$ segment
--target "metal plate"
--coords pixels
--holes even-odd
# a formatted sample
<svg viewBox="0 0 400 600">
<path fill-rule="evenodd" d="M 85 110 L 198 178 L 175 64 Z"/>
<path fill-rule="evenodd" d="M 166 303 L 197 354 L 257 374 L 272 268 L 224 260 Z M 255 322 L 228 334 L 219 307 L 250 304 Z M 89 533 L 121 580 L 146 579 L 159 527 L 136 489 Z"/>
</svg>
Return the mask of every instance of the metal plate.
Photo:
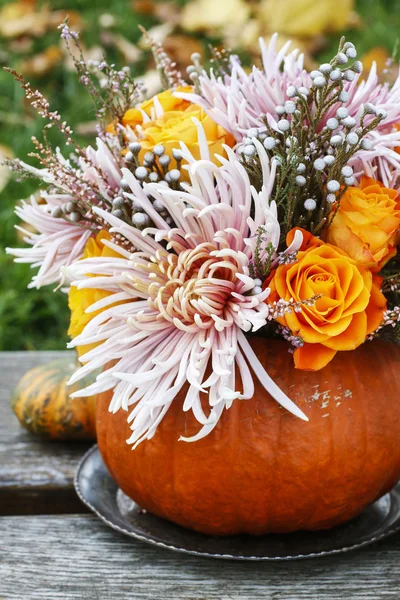
<svg viewBox="0 0 400 600">
<path fill-rule="evenodd" d="M 75 478 L 75 488 L 79 497 L 98 517 L 115 530 L 142 541 L 175 551 L 196 555 L 222 559 L 251 560 L 291 560 L 330 555 L 345 552 L 365 546 L 390 535 L 400 530 L 400 483 L 390 492 L 365 510 L 360 516 L 345 524 L 330 530 L 314 532 L 299 532 L 288 534 L 257 536 L 244 535 L 227 537 L 211 537 L 181 527 L 144 511 L 121 491 L 110 475 L 95 445 L 84 456 L 79 464 Z"/>
</svg>

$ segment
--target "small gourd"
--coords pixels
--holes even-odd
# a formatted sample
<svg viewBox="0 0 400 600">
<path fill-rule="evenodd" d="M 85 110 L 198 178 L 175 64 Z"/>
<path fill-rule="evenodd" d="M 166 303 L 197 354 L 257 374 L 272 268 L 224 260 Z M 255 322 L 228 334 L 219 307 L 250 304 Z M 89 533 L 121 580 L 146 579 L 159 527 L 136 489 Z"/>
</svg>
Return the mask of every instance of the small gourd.
<svg viewBox="0 0 400 600">
<path fill-rule="evenodd" d="M 22 426 L 38 436 L 53 440 L 94 440 L 96 436 L 95 416 L 96 402 L 96 396 L 71 399 L 69 395 L 78 389 L 85 387 L 94 381 L 93 375 L 71 386 L 66 385 L 76 368 L 74 357 L 66 356 L 44 365 L 33 368 L 22 377 L 14 391 L 11 401 L 11 406 Z"/>
</svg>

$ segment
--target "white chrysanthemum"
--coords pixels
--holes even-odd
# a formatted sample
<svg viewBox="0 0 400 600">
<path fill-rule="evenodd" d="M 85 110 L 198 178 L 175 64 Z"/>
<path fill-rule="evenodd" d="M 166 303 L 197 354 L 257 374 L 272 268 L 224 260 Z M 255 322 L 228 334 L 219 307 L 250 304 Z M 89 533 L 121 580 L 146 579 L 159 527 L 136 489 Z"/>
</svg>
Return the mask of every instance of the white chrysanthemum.
<svg viewBox="0 0 400 600">
<path fill-rule="evenodd" d="M 84 365 L 71 379 L 73 383 L 99 367 L 106 367 L 93 384 L 76 395 L 88 395 L 114 389 L 110 410 L 129 409 L 132 434 L 128 442 L 135 445 L 151 437 L 177 394 L 185 384 L 189 385 L 183 410 L 191 410 L 202 427 L 190 441 L 201 439 L 214 428 L 224 409 L 229 408 L 235 399 L 250 399 L 254 392 L 251 368 L 264 386 L 280 404 L 301 418 L 307 418 L 268 376 L 252 349 L 245 335 L 248 331 L 256 331 L 266 323 L 269 309 L 265 301 L 270 290 L 251 292 L 256 285 L 248 273 L 255 233 L 260 226 L 275 247 L 280 239 L 275 203 L 269 201 L 274 175 L 274 167 L 270 168 L 265 152 L 259 144 L 264 176 L 264 187 L 259 194 L 251 186 L 247 173 L 231 149 L 227 148 L 228 160 L 220 157 L 221 167 L 206 159 L 196 161 L 184 147 L 184 157 L 189 163 L 190 184 L 184 184 L 184 191 L 172 190 L 163 183 L 140 185 L 127 169 L 123 174 L 132 191 L 131 196 L 153 220 L 155 227 L 141 232 L 104 211 L 96 210 L 112 227 L 111 232 L 124 236 L 138 251 L 131 254 L 110 242 L 103 242 L 121 253 L 121 258 L 93 258 L 80 261 L 67 270 L 68 276 L 78 288 L 98 288 L 112 293 L 90 307 L 89 312 L 103 310 L 90 321 L 71 345 L 100 344 L 81 358 Z M 152 206 L 154 199 L 162 203 L 176 225 L 172 229 Z M 201 392 L 208 394 L 209 410 L 205 412 L 200 399 Z M 239 390 L 235 377 L 235 366 L 239 370 L 242 383 Z M 208 151 L 203 143 L 203 157 Z"/>
<path fill-rule="evenodd" d="M 7 252 L 16 257 L 16 262 L 31 263 L 33 268 L 39 267 L 38 273 L 33 277 L 29 287 L 39 287 L 60 282 L 60 269 L 73 263 L 82 257 L 86 243 L 94 232 L 89 228 L 91 224 L 77 224 L 59 217 L 52 216 L 53 210 L 76 200 L 76 189 L 72 190 L 74 180 L 56 170 L 51 172 L 47 169 L 37 169 L 21 162 L 23 168 L 57 190 L 56 192 L 42 193 L 41 197 L 44 203 L 38 203 L 35 197 L 21 203 L 15 211 L 21 221 L 34 227 L 34 231 L 28 230 L 20 226 L 16 227 L 24 234 L 24 241 L 31 247 L 25 248 L 7 248 Z M 89 146 L 86 150 L 87 160 L 80 158 L 78 169 L 67 160 L 58 152 L 57 157 L 61 165 L 65 166 L 66 172 L 77 173 L 82 190 L 93 195 L 94 186 L 99 198 L 111 201 L 114 189 L 118 191 L 122 174 L 113 156 L 102 140 L 98 139 L 96 149 Z"/>
</svg>

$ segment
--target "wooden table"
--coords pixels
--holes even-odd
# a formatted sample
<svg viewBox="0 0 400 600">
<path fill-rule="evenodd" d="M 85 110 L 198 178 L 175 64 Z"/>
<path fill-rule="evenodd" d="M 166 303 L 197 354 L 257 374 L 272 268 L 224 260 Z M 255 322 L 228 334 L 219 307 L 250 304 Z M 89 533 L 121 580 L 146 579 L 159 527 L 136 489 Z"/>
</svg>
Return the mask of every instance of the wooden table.
<svg viewBox="0 0 400 600">
<path fill-rule="evenodd" d="M 94 516 L 87 513 L 74 494 L 72 482 L 74 470 L 87 445 L 71 445 L 41 442 L 20 427 L 9 407 L 10 393 L 23 373 L 34 366 L 51 360 L 62 353 L 0 353 L 0 600 L 142 600 L 247 600 L 251 599 L 284 600 L 351 600 L 400 599 L 400 534 L 359 551 L 333 557 L 287 563 L 241 563 L 193 557 L 156 548 L 125 537 L 108 528 Z"/>
</svg>

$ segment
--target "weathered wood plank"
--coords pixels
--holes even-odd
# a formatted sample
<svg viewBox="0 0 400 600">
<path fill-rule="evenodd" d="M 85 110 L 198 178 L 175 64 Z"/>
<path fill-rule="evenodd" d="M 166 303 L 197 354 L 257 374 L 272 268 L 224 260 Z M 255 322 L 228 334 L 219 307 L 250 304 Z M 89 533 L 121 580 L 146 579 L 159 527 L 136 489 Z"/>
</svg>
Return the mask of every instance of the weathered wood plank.
<svg viewBox="0 0 400 600">
<path fill-rule="evenodd" d="M 72 484 L 74 471 L 79 460 L 90 444 L 82 443 L 62 443 L 42 441 L 21 427 L 10 407 L 10 398 L 12 391 L 23 374 L 33 367 L 49 362 L 64 355 L 64 352 L 5 352 L 0 354 L 0 514 L 24 514 L 41 513 L 45 514 L 75 512 L 83 512 L 84 508 L 76 496 Z"/>
<path fill-rule="evenodd" d="M 355 600 L 398 599 L 400 594 L 400 537 L 396 536 L 364 550 L 333 557 L 287 563 L 241 563 L 198 558 L 170 552 L 134 541 L 110 530 L 93 516 L 67 516 L 51 517 L 0 517 L 0 599 L 5 600 L 162 600 L 256 600 Z"/>
</svg>

